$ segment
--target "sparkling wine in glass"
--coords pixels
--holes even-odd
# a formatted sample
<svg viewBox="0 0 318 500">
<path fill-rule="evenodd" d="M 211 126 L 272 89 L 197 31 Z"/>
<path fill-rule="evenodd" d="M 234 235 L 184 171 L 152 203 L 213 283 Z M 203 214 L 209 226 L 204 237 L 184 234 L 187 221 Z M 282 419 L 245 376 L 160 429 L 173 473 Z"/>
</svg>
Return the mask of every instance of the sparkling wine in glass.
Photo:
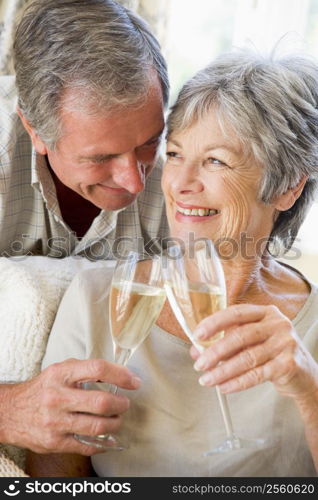
<svg viewBox="0 0 318 500">
<path fill-rule="evenodd" d="M 200 321 L 226 306 L 226 290 L 225 279 L 221 263 L 213 244 L 210 240 L 201 239 L 191 242 L 186 246 L 181 242 L 169 247 L 163 255 L 162 260 L 162 271 L 164 279 L 164 285 L 170 305 L 178 321 L 188 337 L 200 352 L 221 338 L 225 332 L 220 332 L 207 341 L 198 342 L 193 336 L 193 332 Z M 264 444 L 264 439 L 247 440 L 239 437 L 234 433 L 233 426 L 226 395 L 221 393 L 217 385 L 216 390 L 226 432 L 226 439 L 216 447 L 205 452 L 205 456 L 237 450 L 243 448 L 262 448 Z"/>
<path fill-rule="evenodd" d="M 157 256 L 144 255 L 131 250 L 126 257 L 117 261 L 112 279 L 109 303 L 109 317 L 113 346 L 114 362 L 124 366 L 150 332 L 152 326 L 159 316 L 166 297 L 161 274 L 161 259 Z M 107 450 L 110 449 L 121 450 L 128 447 L 119 442 L 118 438 L 110 434 L 105 435 L 89 436 L 76 435 L 77 439 L 83 443 Z M 81 387 L 91 390 L 95 389 L 106 390 L 114 394 L 117 392 L 117 386 L 99 382 L 84 382 Z"/>
</svg>

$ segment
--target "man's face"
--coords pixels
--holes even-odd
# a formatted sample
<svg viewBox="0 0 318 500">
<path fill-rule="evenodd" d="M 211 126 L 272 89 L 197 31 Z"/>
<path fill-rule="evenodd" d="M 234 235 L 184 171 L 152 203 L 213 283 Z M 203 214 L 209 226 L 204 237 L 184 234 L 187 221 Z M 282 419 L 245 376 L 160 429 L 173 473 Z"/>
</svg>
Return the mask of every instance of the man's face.
<svg viewBox="0 0 318 500">
<path fill-rule="evenodd" d="M 32 142 L 39 153 L 47 155 L 50 166 L 62 183 L 101 209 L 112 210 L 117 210 L 130 205 L 144 188 L 146 178 L 152 170 L 157 150 L 164 125 L 162 93 L 159 83 L 155 81 L 143 104 L 138 107 L 126 107 L 119 111 L 96 115 L 74 110 L 74 104 L 71 110 L 66 107 L 62 110 L 62 136 L 58 142 L 55 151 L 50 150 L 38 137 Z"/>
</svg>

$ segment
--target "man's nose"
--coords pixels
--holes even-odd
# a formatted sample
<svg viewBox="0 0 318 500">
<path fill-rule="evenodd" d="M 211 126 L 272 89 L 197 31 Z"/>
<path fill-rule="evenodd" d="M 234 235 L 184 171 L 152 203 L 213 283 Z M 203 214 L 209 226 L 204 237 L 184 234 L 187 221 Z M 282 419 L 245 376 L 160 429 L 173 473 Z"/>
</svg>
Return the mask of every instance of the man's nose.
<svg viewBox="0 0 318 500">
<path fill-rule="evenodd" d="M 137 194 L 143 190 L 145 185 L 145 168 L 138 160 L 135 152 L 132 152 L 121 155 L 118 159 L 114 168 L 113 175 L 113 179 L 116 184 L 121 187 L 133 194 Z"/>
</svg>

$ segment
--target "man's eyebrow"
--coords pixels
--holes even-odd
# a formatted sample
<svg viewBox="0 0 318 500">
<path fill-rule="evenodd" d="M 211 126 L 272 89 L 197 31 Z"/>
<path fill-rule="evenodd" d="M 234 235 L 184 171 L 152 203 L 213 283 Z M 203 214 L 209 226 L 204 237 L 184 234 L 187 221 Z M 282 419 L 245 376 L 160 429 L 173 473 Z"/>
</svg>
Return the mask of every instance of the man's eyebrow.
<svg viewBox="0 0 318 500">
<path fill-rule="evenodd" d="M 118 154 L 93 154 L 95 155 L 82 156 L 78 157 L 79 161 L 82 160 L 88 160 L 98 162 L 108 160 L 118 156 Z"/>
<path fill-rule="evenodd" d="M 92 155 L 85 156 L 81 156 L 77 159 L 82 160 L 86 160 L 98 162 L 109 160 L 116 157 L 120 156 L 121 153 L 114 153 L 104 154 L 101 153 Z M 163 132 L 163 129 L 162 129 L 150 138 L 141 146 L 137 146 L 137 147 L 141 147 L 150 143 L 153 142 L 161 137 Z"/>
<path fill-rule="evenodd" d="M 164 128 L 162 129 L 146 141 L 144 144 L 147 144 L 152 142 L 156 140 L 157 139 L 158 139 L 162 136 L 164 129 Z"/>
</svg>

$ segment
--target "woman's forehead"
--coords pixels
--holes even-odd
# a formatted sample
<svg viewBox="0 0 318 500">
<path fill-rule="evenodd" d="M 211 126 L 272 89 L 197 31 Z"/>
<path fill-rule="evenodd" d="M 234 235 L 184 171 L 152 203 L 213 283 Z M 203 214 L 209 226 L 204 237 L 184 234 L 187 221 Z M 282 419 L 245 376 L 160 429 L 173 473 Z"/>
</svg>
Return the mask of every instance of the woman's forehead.
<svg viewBox="0 0 318 500">
<path fill-rule="evenodd" d="M 212 111 L 181 128 L 175 128 L 170 130 L 170 134 L 167 136 L 167 140 L 173 142 L 178 141 L 190 141 L 194 140 L 206 145 L 206 147 L 214 148 L 219 147 L 226 148 L 237 154 L 242 153 L 242 141 L 237 132 L 229 124 L 227 120 L 220 119 L 219 115 Z"/>
</svg>

